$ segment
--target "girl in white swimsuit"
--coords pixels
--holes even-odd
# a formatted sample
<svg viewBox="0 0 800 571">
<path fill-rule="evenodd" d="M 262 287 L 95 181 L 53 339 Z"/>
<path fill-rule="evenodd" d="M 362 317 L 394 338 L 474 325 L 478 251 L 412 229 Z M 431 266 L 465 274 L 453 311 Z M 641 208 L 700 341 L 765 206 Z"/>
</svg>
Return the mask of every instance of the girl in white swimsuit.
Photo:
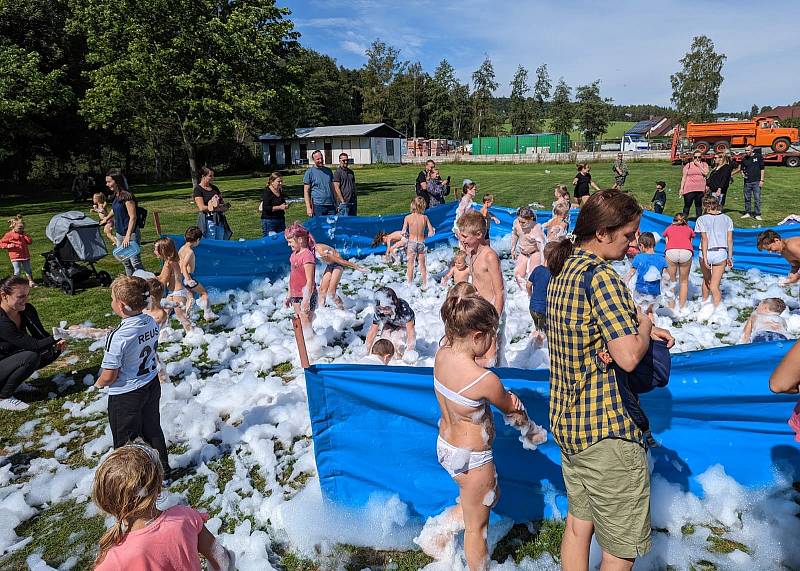
<svg viewBox="0 0 800 571">
<path fill-rule="evenodd" d="M 491 404 L 501 410 L 514 425 L 532 427 L 523 405 L 516 395 L 506 390 L 496 374 L 477 365 L 475 361 L 489 350 L 497 334 L 499 319 L 496 309 L 478 294 L 472 284 L 460 283 L 451 289 L 441 309 L 445 330 L 444 341 L 435 358 L 434 373 L 434 388 L 441 411 L 437 449 L 438 461 L 459 486 L 460 503 L 440 515 L 465 528 L 464 547 L 468 568 L 473 571 L 485 569 L 488 562 L 486 537 L 490 512 L 500 495 L 491 451 L 495 433 Z M 544 431 L 538 428 L 527 432 L 529 441 L 533 445 L 543 442 L 546 437 Z M 421 545 L 426 552 L 435 552 L 442 542 Z"/>
</svg>

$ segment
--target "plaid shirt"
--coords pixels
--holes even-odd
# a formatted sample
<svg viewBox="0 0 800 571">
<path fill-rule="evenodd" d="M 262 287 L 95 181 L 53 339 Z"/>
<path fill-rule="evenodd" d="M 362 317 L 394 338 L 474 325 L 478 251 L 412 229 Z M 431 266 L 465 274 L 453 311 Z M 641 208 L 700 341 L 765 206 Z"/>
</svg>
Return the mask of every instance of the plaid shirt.
<svg viewBox="0 0 800 571">
<path fill-rule="evenodd" d="M 637 333 L 638 323 L 634 302 L 622 279 L 609 264 L 591 252 L 576 247 L 575 252 L 566 262 L 561 273 L 551 279 L 547 294 L 547 334 L 550 353 L 550 419 L 552 435 L 565 454 L 576 454 L 604 438 L 614 437 L 643 443 L 643 435 L 625 411 L 612 369 L 598 364 L 597 353 L 606 349 L 609 340 Z M 598 267 L 591 282 L 592 300 L 588 301 L 583 284 L 583 275 L 592 266 Z"/>
</svg>

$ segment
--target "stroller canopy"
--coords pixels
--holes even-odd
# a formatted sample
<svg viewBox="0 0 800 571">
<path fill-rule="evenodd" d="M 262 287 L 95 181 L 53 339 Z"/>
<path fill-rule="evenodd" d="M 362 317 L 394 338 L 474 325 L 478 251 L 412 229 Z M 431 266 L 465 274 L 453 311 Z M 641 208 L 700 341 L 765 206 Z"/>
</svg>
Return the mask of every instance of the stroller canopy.
<svg viewBox="0 0 800 571">
<path fill-rule="evenodd" d="M 46 235 L 56 247 L 67 239 L 73 248 L 78 259 L 85 261 L 92 262 L 100 259 L 107 255 L 106 245 L 101 235 L 99 223 L 82 212 L 73 211 L 55 215 L 50 221 L 46 230 Z"/>
</svg>

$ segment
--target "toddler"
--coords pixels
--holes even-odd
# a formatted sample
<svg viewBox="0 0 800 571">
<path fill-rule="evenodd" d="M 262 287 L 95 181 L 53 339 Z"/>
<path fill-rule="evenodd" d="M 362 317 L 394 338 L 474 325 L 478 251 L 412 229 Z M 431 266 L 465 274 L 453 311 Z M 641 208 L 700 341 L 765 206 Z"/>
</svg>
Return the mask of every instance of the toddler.
<svg viewBox="0 0 800 571">
<path fill-rule="evenodd" d="M 114 244 L 113 210 L 108 207 L 105 194 L 100 192 L 94 194 L 92 199 L 93 203 L 92 210 L 99 215 L 99 223 L 104 229 L 105 234 Z"/>
<path fill-rule="evenodd" d="M 384 256 L 387 260 L 397 261 L 397 252 L 402 252 L 407 242 L 401 230 L 399 230 L 389 233 L 380 230 L 375 236 L 371 245 L 372 249 L 380 245 L 385 245 L 387 250 Z"/>
<path fill-rule="evenodd" d="M 296 222 L 284 231 L 284 235 L 291 250 L 289 284 L 285 305 L 287 307 L 292 306 L 304 329 L 310 328 L 315 316 L 318 303 L 318 294 L 315 281 L 316 260 L 315 251 L 316 244 L 312 235 L 300 223 Z"/>
<path fill-rule="evenodd" d="M 0 248 L 8 250 L 9 256 L 13 267 L 14 275 L 20 275 L 24 271 L 27 276 L 30 287 L 35 287 L 30 259 L 30 255 L 28 246 L 32 243 L 32 238 L 25 231 L 25 225 L 22 215 L 18 214 L 13 218 L 9 219 L 8 222 L 10 229 L 0 240 Z"/>
<path fill-rule="evenodd" d="M 543 261 L 542 265 L 538 266 L 531 272 L 526 285 L 528 295 L 530 299 L 529 308 L 530 314 L 532 318 L 534 327 L 532 334 L 536 345 L 541 345 L 544 341 L 546 337 L 546 321 L 547 289 L 551 276 L 548 266 L 547 258 L 552 255 L 557 246 L 557 242 L 550 242 L 545 247 L 543 253 Z"/>
<path fill-rule="evenodd" d="M 408 241 L 406 248 L 407 258 L 407 282 L 410 286 L 414 277 L 416 263 L 419 262 L 423 289 L 427 284 L 426 249 L 424 242 L 426 235 L 430 237 L 434 235 L 435 231 L 428 217 L 424 214 L 425 208 L 425 200 L 421 197 L 415 197 L 410 206 L 411 213 L 404 218 L 402 232 Z"/>
<path fill-rule="evenodd" d="M 541 252 L 546 241 L 541 225 L 537 223 L 535 212 L 529 207 L 525 206 L 518 209 L 517 217 L 512 226 L 511 249 L 512 256 L 516 261 L 514 276 L 520 289 L 525 288 L 526 280 L 534 268 L 541 264 Z M 519 246 L 519 252 L 516 251 Z"/>
<path fill-rule="evenodd" d="M 467 256 L 465 250 L 458 250 L 455 254 L 453 260 L 453 265 L 441 281 L 442 286 L 447 284 L 452 276 L 455 285 L 462 282 L 469 282 L 471 279 L 470 269 L 467 263 Z"/>
<path fill-rule="evenodd" d="M 542 225 L 543 230 L 547 231 L 546 239 L 548 243 L 561 241 L 567 234 L 569 223 L 569 215 L 570 207 L 562 203 L 557 203 L 554 208 L 552 218 Z"/>
<path fill-rule="evenodd" d="M 760 302 L 751 315 L 745 325 L 742 336 L 742 343 L 752 343 L 788 340 L 787 322 L 780 316 L 786 309 L 786 303 L 781 298 L 765 298 Z"/>
<path fill-rule="evenodd" d="M 653 211 L 658 214 L 662 214 L 665 207 L 666 202 L 667 198 L 666 191 L 666 182 L 662 181 L 656 182 L 656 187 L 655 192 L 651 201 Z"/>
<path fill-rule="evenodd" d="M 636 272 L 637 276 L 636 283 L 634 290 L 634 299 L 644 313 L 651 313 L 661 293 L 661 283 L 664 270 L 668 267 L 665 259 L 662 255 L 654 253 L 655 243 L 655 236 L 650 232 L 644 232 L 638 237 L 638 242 L 641 252 L 633 258 L 631 268 L 625 279 L 627 283 Z"/>
<path fill-rule="evenodd" d="M 117 521 L 101 538 L 94 569 L 100 571 L 159 569 L 201 570 L 200 553 L 207 559 L 210 569 L 217 571 L 235 571 L 234 555 L 221 545 L 204 525 L 209 516 L 186 506 L 177 505 L 162 511 L 156 505 L 162 490 L 163 471 L 157 452 L 151 448 L 140 444 L 131 444 L 119 448 L 107 456 L 100 464 L 95 474 L 92 494 L 93 500 L 100 510 L 112 516 Z"/>
<path fill-rule="evenodd" d="M 192 330 L 193 326 L 187 315 L 193 301 L 191 293 L 184 288 L 183 279 L 180 267 L 180 258 L 174 242 L 171 238 L 161 238 L 154 243 L 154 255 L 164 263 L 158 278 L 165 290 L 168 302 L 174 303 L 174 311 L 176 317 L 187 333 Z"/>
<path fill-rule="evenodd" d="M 366 364 L 388 365 L 394 356 L 395 352 L 394 344 L 389 339 L 378 339 L 373 345 L 370 354 L 363 358 L 360 362 Z"/>
<path fill-rule="evenodd" d="M 198 305 L 203 311 L 203 319 L 210 321 L 219 317 L 212 311 L 207 290 L 193 276 L 196 266 L 195 249 L 202 238 L 202 232 L 198 226 L 191 226 L 186 231 L 184 235 L 185 241 L 178 253 L 180 270 L 182 275 L 182 282 L 188 291 L 189 306 L 193 302 L 195 293 L 199 295 Z"/>
<path fill-rule="evenodd" d="M 494 197 L 492 193 L 487 193 L 483 196 L 481 214 L 485 221 L 485 227 L 484 240 L 489 241 L 490 224 L 492 223 L 499 224 L 499 219 L 490 213 L 490 208 L 494 202 Z"/>
</svg>

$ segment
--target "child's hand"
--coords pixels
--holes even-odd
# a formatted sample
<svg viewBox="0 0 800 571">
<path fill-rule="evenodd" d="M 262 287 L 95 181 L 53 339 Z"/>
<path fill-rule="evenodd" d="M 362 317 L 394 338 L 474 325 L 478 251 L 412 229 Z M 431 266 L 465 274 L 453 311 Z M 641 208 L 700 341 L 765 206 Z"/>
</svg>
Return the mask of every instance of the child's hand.
<svg viewBox="0 0 800 571">
<path fill-rule="evenodd" d="M 310 301 L 308 301 L 304 299 L 300 304 L 300 308 L 302 313 L 306 314 L 310 313 Z"/>
</svg>

